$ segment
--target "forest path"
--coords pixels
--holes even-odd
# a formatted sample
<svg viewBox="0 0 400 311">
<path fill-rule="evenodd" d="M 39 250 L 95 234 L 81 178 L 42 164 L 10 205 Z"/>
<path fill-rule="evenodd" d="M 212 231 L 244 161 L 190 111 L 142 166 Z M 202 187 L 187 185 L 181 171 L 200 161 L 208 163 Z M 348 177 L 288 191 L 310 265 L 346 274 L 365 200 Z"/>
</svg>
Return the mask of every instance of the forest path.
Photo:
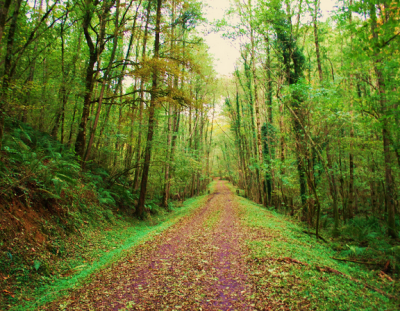
<svg viewBox="0 0 400 311">
<path fill-rule="evenodd" d="M 246 199 L 234 195 L 225 181 L 217 181 L 215 191 L 207 197 L 204 204 L 152 239 L 131 249 L 125 258 L 91 276 L 86 285 L 72 290 L 69 295 L 44 306 L 40 310 L 232 310 L 400 310 L 397 300 L 387 298 L 396 296 L 396 290 L 387 279 L 380 276 L 375 277 L 356 266 L 334 260 L 335 252 L 302 232 L 302 228 L 276 213 L 270 211 Z"/>
<path fill-rule="evenodd" d="M 145 244 L 138 246 L 132 254 L 112 268 L 108 268 L 97 275 L 91 284 L 76 291 L 67 299 L 63 299 L 64 303 L 57 302 L 47 307 L 56 310 L 63 308 L 70 310 L 187 310 L 254 310 L 252 286 L 248 277 L 247 256 L 248 251 L 245 242 L 246 231 L 240 223 L 240 211 L 232 193 L 223 181 L 217 181 L 215 192 L 209 196 L 205 205 L 175 225 Z"/>
</svg>

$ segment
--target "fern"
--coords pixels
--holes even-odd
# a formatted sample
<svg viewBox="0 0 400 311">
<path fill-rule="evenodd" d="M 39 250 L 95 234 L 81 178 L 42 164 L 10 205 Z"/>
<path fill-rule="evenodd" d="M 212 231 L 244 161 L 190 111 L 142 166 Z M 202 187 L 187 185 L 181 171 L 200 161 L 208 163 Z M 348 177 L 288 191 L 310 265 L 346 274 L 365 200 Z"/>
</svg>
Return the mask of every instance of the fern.
<svg viewBox="0 0 400 311">
<path fill-rule="evenodd" d="M 101 204 L 116 205 L 116 203 L 113 197 L 109 191 L 103 189 L 99 189 L 99 201 Z"/>
</svg>

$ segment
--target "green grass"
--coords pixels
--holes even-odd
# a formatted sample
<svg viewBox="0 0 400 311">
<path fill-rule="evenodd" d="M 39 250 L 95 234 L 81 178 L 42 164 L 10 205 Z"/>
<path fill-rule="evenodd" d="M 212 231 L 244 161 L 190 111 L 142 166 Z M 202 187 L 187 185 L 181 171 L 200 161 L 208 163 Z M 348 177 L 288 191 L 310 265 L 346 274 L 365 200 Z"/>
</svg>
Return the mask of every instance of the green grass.
<svg viewBox="0 0 400 311">
<path fill-rule="evenodd" d="M 67 271 L 73 274 L 66 277 L 55 276 L 46 280 L 50 283 L 37 288 L 29 295 L 18 295 L 14 298 L 9 298 L 9 306 L 10 310 L 32 310 L 63 296 L 67 295 L 69 290 L 79 287 L 90 281 L 91 277 L 98 271 L 115 263 L 129 254 L 134 246 L 149 240 L 161 233 L 175 223 L 184 216 L 188 215 L 196 209 L 204 204 L 206 196 L 202 196 L 186 200 L 182 207 L 174 209 L 172 213 L 165 214 L 161 216 L 152 218 L 144 222 L 137 222 L 127 225 L 127 223 L 122 221 L 117 221 L 115 226 L 109 231 L 90 231 L 84 232 L 79 244 L 81 250 L 81 254 L 76 254 L 72 257 L 62 262 L 63 268 L 68 267 Z M 27 297 L 31 301 L 26 301 Z"/>
<path fill-rule="evenodd" d="M 244 198 L 236 197 L 241 207 L 242 221 L 252 230 L 261 230 L 265 234 L 248 241 L 251 257 L 259 262 L 257 271 L 252 271 L 257 275 L 260 288 L 264 287 L 271 299 L 278 299 L 285 302 L 295 309 L 309 305 L 307 309 L 315 308 L 319 310 L 399 310 L 399 303 L 384 296 L 340 275 L 321 271 L 317 268 L 329 267 L 377 288 L 393 296 L 398 296 L 400 289 L 398 282 L 392 282 L 378 276 L 377 272 L 366 270 L 363 266 L 336 261 L 329 257 L 334 257 L 336 252 L 326 245 L 303 233 L 301 226 L 289 221 L 285 216 L 270 211 Z M 305 266 L 300 264 L 283 262 L 278 260 L 287 257 L 309 264 Z"/>
</svg>

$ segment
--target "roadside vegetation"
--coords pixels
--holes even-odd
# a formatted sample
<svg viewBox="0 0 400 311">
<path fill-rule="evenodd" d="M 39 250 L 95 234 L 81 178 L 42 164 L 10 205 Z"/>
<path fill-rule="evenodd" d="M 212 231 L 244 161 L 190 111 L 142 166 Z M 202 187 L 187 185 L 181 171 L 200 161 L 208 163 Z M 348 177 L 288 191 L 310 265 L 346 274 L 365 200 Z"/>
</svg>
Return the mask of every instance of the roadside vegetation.
<svg viewBox="0 0 400 311">
<path fill-rule="evenodd" d="M 233 1 L 229 13 L 215 25 L 230 38 L 247 39 L 237 43 L 241 53 L 233 77 L 225 81 L 225 99 L 220 122 L 226 126 L 224 133 L 215 138 L 214 156 L 221 158 L 215 168 L 226 179 L 238 186 L 242 195 L 267 208 L 302 222 L 304 231 L 317 240 L 329 242 L 331 248 L 336 251 L 337 262 L 353 262 L 363 268 L 379 272 L 398 283 L 400 274 L 400 209 L 399 94 L 399 34 L 398 30 L 399 4 L 388 4 L 378 1 L 343 1 L 327 13 L 321 1 Z"/>
<path fill-rule="evenodd" d="M 182 216 L 199 206 L 202 196 L 184 203 L 180 201 L 170 201 L 169 210 L 160 207 L 160 196 L 146 201 L 146 219 L 141 221 L 133 217 L 138 196 L 130 192 L 129 181 L 123 176 L 114 179 L 110 172 L 96 164 L 88 166 L 88 170 L 82 171 L 77 159 L 71 150 L 57 141 L 47 134 L 35 130 L 23 123 L 9 120 L 6 124 L 6 130 L 1 157 L 1 177 L 0 188 L 2 192 L 0 202 L 1 206 L 0 215 L 0 269 L 2 297 L 0 301 L 0 308 L 5 309 L 17 305 L 43 303 L 61 294 L 66 289 L 74 287 L 100 268 L 108 265 L 122 256 L 133 246 L 170 226 Z"/>
<path fill-rule="evenodd" d="M 241 207 L 242 219 L 245 225 L 250 227 L 252 233 L 247 243 L 250 250 L 252 277 L 257 285 L 258 301 L 271 300 L 287 304 L 293 309 L 344 310 L 396 310 L 400 305 L 398 294 L 400 290 L 399 282 L 394 280 L 387 274 L 381 271 L 379 264 L 371 264 L 374 268 L 368 269 L 368 265 L 336 260 L 335 258 L 352 258 L 356 260 L 376 263 L 379 257 L 375 253 L 372 257 L 366 256 L 355 257 L 352 249 L 338 251 L 334 249 L 334 243 L 316 242 L 314 238 L 304 233 L 304 225 L 294 223 L 291 219 L 273 211 L 267 211 L 263 207 L 243 198 L 237 199 Z M 386 252 L 382 251 L 382 258 L 389 259 L 395 262 L 399 259 L 388 248 Z"/>
</svg>

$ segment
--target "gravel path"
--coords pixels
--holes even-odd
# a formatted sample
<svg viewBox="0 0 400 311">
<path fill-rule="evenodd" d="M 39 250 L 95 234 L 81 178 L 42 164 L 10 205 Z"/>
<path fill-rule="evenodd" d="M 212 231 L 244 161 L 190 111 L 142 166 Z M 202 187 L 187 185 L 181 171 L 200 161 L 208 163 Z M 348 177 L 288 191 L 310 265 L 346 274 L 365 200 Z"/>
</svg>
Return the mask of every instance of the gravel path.
<svg viewBox="0 0 400 311">
<path fill-rule="evenodd" d="M 113 267 L 102 271 L 91 284 L 74 292 L 64 303 L 56 302 L 49 307 L 53 310 L 59 310 L 61 305 L 67 310 L 254 310 L 254 305 L 251 300 L 252 290 L 248 277 L 246 260 L 247 252 L 244 240 L 245 231 L 240 225 L 238 211 L 232 194 L 223 181 L 219 181 L 216 187 L 216 192 L 210 195 L 206 204 L 201 208 L 152 240 L 136 248 L 133 254 Z"/>
</svg>

